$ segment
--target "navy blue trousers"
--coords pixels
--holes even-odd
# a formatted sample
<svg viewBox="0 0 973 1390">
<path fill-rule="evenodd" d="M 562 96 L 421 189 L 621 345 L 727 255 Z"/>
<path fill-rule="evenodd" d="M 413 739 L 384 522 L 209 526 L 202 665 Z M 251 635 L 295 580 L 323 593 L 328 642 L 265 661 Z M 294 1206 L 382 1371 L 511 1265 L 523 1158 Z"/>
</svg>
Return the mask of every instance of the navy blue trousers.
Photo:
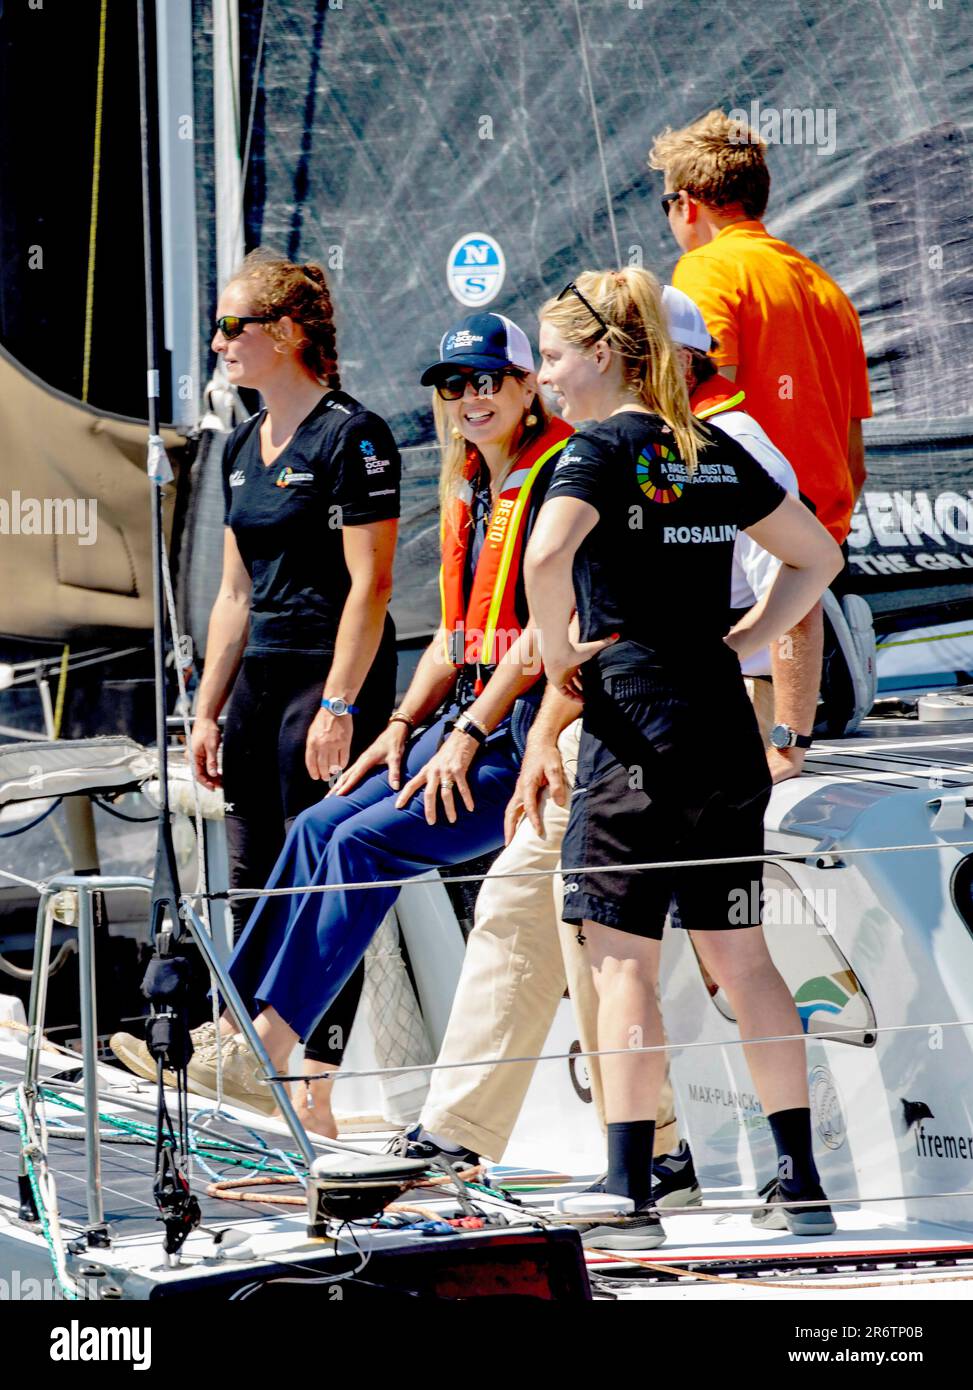
<svg viewBox="0 0 973 1390">
<path fill-rule="evenodd" d="M 260 899 L 231 957 L 229 972 L 252 1016 L 270 1004 L 302 1039 L 308 1036 L 349 978 L 400 890 L 367 888 L 342 891 L 341 885 L 406 878 L 483 855 L 503 846 L 503 815 L 517 779 L 518 760 L 506 722 L 478 751 L 466 775 L 475 805 L 471 814 L 456 793 L 457 822 L 449 824 L 439 802 L 437 824 L 427 825 L 421 791 L 400 811 L 386 771 L 375 773 L 346 796 L 329 796 L 296 817 L 266 887 L 335 884 L 337 891 Z M 402 784 L 424 766 L 442 742 L 445 720 L 439 721 L 412 743 L 407 753 Z"/>
</svg>

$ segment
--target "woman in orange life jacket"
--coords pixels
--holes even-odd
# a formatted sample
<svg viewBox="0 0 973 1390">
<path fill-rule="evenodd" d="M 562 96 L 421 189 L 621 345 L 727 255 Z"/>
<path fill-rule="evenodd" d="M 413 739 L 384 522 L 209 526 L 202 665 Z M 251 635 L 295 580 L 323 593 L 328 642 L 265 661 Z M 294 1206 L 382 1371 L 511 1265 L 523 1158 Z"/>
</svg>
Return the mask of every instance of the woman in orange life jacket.
<svg viewBox="0 0 973 1390">
<path fill-rule="evenodd" d="M 435 386 L 434 413 L 444 454 L 441 485 L 442 528 L 442 621 L 388 727 L 343 774 L 325 799 L 296 818 L 268 885 L 343 884 L 402 879 L 499 849 L 503 843 L 503 817 L 520 766 L 511 725 L 525 721 L 540 668 L 532 654 L 520 565 L 526 540 L 571 427 L 548 414 L 537 392 L 532 351 L 523 330 L 499 314 L 483 312 L 468 316 L 442 337 L 439 360 L 423 373 L 422 384 Z M 229 963 L 229 970 L 275 1066 L 282 1070 L 296 1040 L 309 1036 L 361 959 L 398 890 L 373 888 L 261 899 Z M 254 1058 L 236 1046 L 225 1049 L 224 1094 L 244 1102 L 261 1090 Z M 205 1091 L 215 1083 L 215 1052 L 191 1063 L 190 1082 Z M 444 705 L 449 708 L 422 733 L 419 728 Z"/>
</svg>

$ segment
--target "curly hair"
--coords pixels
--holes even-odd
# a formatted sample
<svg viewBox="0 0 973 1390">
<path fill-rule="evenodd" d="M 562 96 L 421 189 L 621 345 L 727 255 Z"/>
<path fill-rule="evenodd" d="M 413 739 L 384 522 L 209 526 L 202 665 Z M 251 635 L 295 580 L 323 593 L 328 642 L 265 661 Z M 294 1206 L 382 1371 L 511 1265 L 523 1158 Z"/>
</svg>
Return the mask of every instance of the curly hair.
<svg viewBox="0 0 973 1390">
<path fill-rule="evenodd" d="M 766 143 L 745 121 L 732 119 L 721 111 L 714 110 L 682 130 L 666 129 L 656 137 L 648 156 L 649 167 L 663 172 L 673 191 L 683 189 L 700 202 L 716 210 L 739 204 L 748 218 L 762 218 L 769 198 L 770 176 L 766 163 Z"/>
<path fill-rule="evenodd" d="M 324 270 L 316 263 L 295 264 L 264 248 L 250 252 L 232 278 L 231 283 L 246 285 L 254 313 L 291 317 L 303 330 L 306 340 L 301 349 L 302 360 L 314 376 L 333 390 L 340 389 L 333 307 Z M 273 337 L 282 337 L 276 324 L 266 326 Z"/>
</svg>

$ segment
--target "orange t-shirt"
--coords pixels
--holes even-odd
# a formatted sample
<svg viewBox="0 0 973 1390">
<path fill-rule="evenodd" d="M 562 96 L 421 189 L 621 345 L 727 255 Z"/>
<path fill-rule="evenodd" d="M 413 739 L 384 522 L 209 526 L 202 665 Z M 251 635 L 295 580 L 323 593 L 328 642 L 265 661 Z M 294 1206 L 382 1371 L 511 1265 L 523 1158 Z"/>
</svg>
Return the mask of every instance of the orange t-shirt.
<svg viewBox="0 0 973 1390">
<path fill-rule="evenodd" d="M 848 534 L 855 495 L 848 464 L 849 421 L 871 416 L 867 370 L 858 317 L 848 297 L 822 269 L 785 242 L 772 237 L 759 220 L 746 220 L 726 226 L 711 242 L 681 256 L 673 275 L 673 284 L 696 302 L 719 346 L 713 355 L 718 365 L 739 364 L 735 382 L 746 391 L 747 408 L 794 467 L 802 491 L 814 502 L 820 520 L 840 543 Z"/>
</svg>

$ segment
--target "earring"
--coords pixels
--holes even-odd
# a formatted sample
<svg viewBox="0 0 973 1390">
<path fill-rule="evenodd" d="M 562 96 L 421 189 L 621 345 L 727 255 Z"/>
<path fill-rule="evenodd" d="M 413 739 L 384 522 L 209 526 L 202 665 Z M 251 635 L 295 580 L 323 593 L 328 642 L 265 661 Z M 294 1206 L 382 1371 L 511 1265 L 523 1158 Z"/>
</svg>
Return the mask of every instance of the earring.
<svg viewBox="0 0 973 1390">
<path fill-rule="evenodd" d="M 538 417 L 531 411 L 526 417 L 524 422 L 525 426 L 529 428 L 535 426 L 538 422 Z"/>
<path fill-rule="evenodd" d="M 453 426 L 450 432 L 451 436 L 455 441 L 463 437 L 461 430 L 455 426 Z"/>
</svg>

